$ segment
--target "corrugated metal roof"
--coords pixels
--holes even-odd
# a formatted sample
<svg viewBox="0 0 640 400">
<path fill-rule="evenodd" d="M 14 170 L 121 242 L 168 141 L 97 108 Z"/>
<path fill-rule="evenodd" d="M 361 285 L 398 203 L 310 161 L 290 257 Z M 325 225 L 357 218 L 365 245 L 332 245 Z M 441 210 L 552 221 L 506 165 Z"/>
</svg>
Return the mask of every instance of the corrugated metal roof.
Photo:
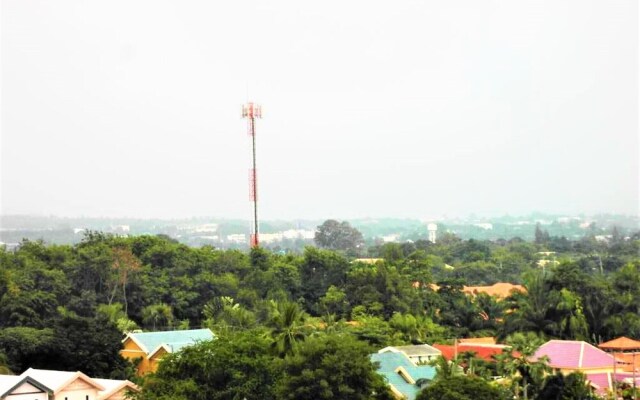
<svg viewBox="0 0 640 400">
<path fill-rule="evenodd" d="M 420 345 L 392 346 L 396 349 L 403 352 L 409 356 L 437 356 L 441 354 L 441 351 L 431 346 L 426 344 Z"/>
<path fill-rule="evenodd" d="M 409 400 L 414 400 L 420 390 L 418 385 L 407 382 L 397 371 L 399 367 L 403 367 L 413 380 L 426 379 L 431 380 L 435 377 L 436 371 L 435 367 L 429 366 L 417 366 L 403 353 L 386 352 L 372 354 L 370 357 L 373 362 L 379 362 L 378 373 L 384 376 L 389 384 L 394 387 L 398 391 L 404 395 Z"/>
<path fill-rule="evenodd" d="M 199 329 L 195 330 L 185 330 L 154 332 L 130 333 L 127 338 L 133 339 L 148 354 L 154 351 L 159 347 L 163 345 L 167 345 L 171 351 L 177 351 L 186 346 L 192 345 L 199 341 L 205 341 L 214 339 L 214 334 L 208 329 Z"/>
</svg>

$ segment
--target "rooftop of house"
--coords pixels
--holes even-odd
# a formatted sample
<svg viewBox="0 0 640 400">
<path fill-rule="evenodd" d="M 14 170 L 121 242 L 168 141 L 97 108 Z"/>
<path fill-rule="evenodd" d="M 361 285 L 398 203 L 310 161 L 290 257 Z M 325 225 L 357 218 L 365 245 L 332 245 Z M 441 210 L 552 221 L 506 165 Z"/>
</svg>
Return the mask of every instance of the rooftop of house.
<svg viewBox="0 0 640 400">
<path fill-rule="evenodd" d="M 476 344 L 495 345 L 497 342 L 495 337 L 481 337 L 479 338 L 464 338 L 458 339 L 458 343 L 472 344 Z"/>
<path fill-rule="evenodd" d="M 10 391 L 24 382 L 33 386 L 46 392 L 56 393 L 62 390 L 77 379 L 81 379 L 98 391 L 98 399 L 108 398 L 107 397 L 125 387 L 127 387 L 134 391 L 140 390 L 137 386 L 128 380 L 116 380 L 91 378 L 79 371 L 72 372 L 70 371 L 46 370 L 30 368 L 18 376 L 10 375 L 0 375 L 0 397 L 5 395 Z"/>
<path fill-rule="evenodd" d="M 499 282 L 489 286 L 463 286 L 462 291 L 469 295 L 476 295 L 480 293 L 484 293 L 498 298 L 503 299 L 509 296 L 514 292 L 526 292 L 525 286 L 503 282 Z M 427 286 L 435 291 L 439 291 L 440 286 L 432 283 Z M 420 282 L 413 282 L 413 287 L 420 287 Z"/>
<path fill-rule="evenodd" d="M 604 343 L 599 344 L 598 347 L 605 350 L 620 351 L 640 351 L 640 341 L 635 340 L 625 337 L 620 337 Z"/>
<path fill-rule="evenodd" d="M 517 285 L 509 283 L 502 282 L 498 282 L 493 285 L 489 286 L 463 286 L 463 292 L 474 295 L 476 294 L 483 293 L 503 299 L 509 296 L 514 292 L 524 292 L 527 290 L 521 285 Z"/>
<path fill-rule="evenodd" d="M 117 380 L 105 379 L 93 378 L 93 380 L 100 384 L 100 385 L 104 387 L 104 390 L 100 392 L 98 399 L 105 399 L 124 388 L 126 388 L 134 392 L 139 390 L 138 386 L 127 380 Z"/>
<path fill-rule="evenodd" d="M 8 375 L 0 375 L 0 397 L 4 395 L 9 390 L 17 384 L 19 383 L 22 378 L 20 376 Z"/>
<path fill-rule="evenodd" d="M 425 344 L 419 345 L 392 346 L 390 346 L 378 351 L 378 353 L 382 353 L 390 351 L 393 352 L 404 352 L 407 356 L 412 357 L 418 357 L 425 356 L 423 357 L 433 356 L 437 356 L 441 354 L 440 350 L 429 345 Z"/>
<path fill-rule="evenodd" d="M 509 346 L 494 344 L 490 344 L 460 343 L 456 345 L 452 345 L 434 344 L 434 346 L 442 352 L 442 356 L 447 360 L 450 360 L 463 353 L 468 352 L 474 353 L 474 357 L 491 362 L 495 361 L 495 356 L 503 353 Z"/>
<path fill-rule="evenodd" d="M 59 391 L 76 379 L 81 379 L 93 386 L 99 391 L 103 391 L 105 388 L 86 375 L 79 371 L 72 372 L 68 371 L 48 370 L 37 369 L 30 368 L 20 375 L 21 378 L 29 377 L 33 379 L 50 389 L 55 393 Z"/>
<path fill-rule="evenodd" d="M 214 339 L 214 334 L 208 329 L 199 329 L 195 330 L 185 330 L 169 331 L 153 332 L 131 333 L 127 335 L 123 342 L 129 339 L 133 340 L 140 348 L 148 354 L 153 354 L 161 347 L 165 347 L 168 352 L 173 352 L 194 344 L 199 341 L 206 341 Z"/>
<path fill-rule="evenodd" d="M 602 396 L 607 394 L 607 392 L 613 390 L 614 382 L 625 383 L 633 386 L 633 380 L 634 378 L 632 373 L 619 372 L 615 374 L 611 372 L 602 372 L 600 373 L 590 373 L 586 374 L 586 378 L 595 389 L 597 394 Z M 640 377 L 636 377 L 636 386 L 640 386 Z"/>
<path fill-rule="evenodd" d="M 30 377 L 26 377 L 10 375 L 0 375 L 0 399 L 4 399 L 7 395 L 13 394 L 16 389 L 20 388 L 22 389 L 19 393 L 30 394 L 41 392 L 51 394 L 52 390 Z M 26 393 L 25 393 L 24 389 L 30 390 Z"/>
<path fill-rule="evenodd" d="M 609 368 L 614 366 L 614 358 L 610 355 L 594 346 L 583 341 L 555 340 L 551 340 L 539 347 L 533 357 L 536 360 L 546 355 L 549 359 L 549 365 L 553 368 L 580 369 Z"/>
<path fill-rule="evenodd" d="M 436 371 L 435 367 L 426 365 L 417 366 L 402 352 L 386 352 L 382 353 L 375 353 L 370 356 L 371 360 L 378 363 L 378 373 L 384 376 L 391 387 L 403 395 L 409 400 L 414 400 L 418 393 L 422 388 L 420 384 L 421 380 L 431 380 L 435 377 Z"/>
</svg>

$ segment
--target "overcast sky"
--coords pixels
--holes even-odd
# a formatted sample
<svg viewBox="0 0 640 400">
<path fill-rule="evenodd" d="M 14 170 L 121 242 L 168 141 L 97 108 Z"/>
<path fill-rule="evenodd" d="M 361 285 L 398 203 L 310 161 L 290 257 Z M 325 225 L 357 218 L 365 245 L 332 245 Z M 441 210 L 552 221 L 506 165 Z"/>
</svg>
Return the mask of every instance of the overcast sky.
<svg viewBox="0 0 640 400">
<path fill-rule="evenodd" d="M 258 123 L 258 168 L 261 219 L 386 217 L 430 218 L 474 213 L 482 215 L 524 214 L 536 211 L 572 214 L 605 212 L 639 214 L 638 66 L 638 0 L 543 0 L 351 1 L 67 1 L 2 0 L 1 213 L 76 216 L 182 217 L 207 216 L 251 218 L 248 189 L 250 142 L 239 109 L 249 99 L 262 104 L 264 119 Z"/>
</svg>

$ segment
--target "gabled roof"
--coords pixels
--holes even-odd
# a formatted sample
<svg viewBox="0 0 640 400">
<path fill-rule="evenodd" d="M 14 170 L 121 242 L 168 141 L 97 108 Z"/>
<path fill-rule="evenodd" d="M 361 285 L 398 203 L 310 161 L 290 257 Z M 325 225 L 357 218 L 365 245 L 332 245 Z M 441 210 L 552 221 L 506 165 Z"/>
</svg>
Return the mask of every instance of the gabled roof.
<svg viewBox="0 0 640 400">
<path fill-rule="evenodd" d="M 421 388 L 415 383 L 422 379 L 431 380 L 435 377 L 436 371 L 435 367 L 424 365 L 416 366 L 403 352 L 385 352 L 383 353 L 375 353 L 370 356 L 372 362 L 379 363 L 377 372 L 385 377 L 394 392 L 400 393 L 409 400 L 414 400 Z"/>
<path fill-rule="evenodd" d="M 614 364 L 614 358 L 610 355 L 594 346 L 583 341 L 551 340 L 539 347 L 533 357 L 536 360 L 546 355 L 549 359 L 549 365 L 553 368 L 582 369 L 605 368 L 611 368 Z"/>
<path fill-rule="evenodd" d="M 30 368 L 24 372 L 19 376 L 23 378 L 29 377 L 37 381 L 43 385 L 51 389 L 54 395 L 61 391 L 67 386 L 79 378 L 94 387 L 99 391 L 105 390 L 102 386 L 94 380 L 83 373 L 79 371 L 74 372 L 51 370 L 43 370 Z"/>
<path fill-rule="evenodd" d="M 617 350 L 621 351 L 630 350 L 640 350 L 640 341 L 635 340 L 625 337 L 621 337 L 598 345 L 599 348 L 609 350 Z"/>
<path fill-rule="evenodd" d="M 390 352 L 401 352 L 405 353 L 408 357 L 419 357 L 438 356 L 442 353 L 438 349 L 426 344 L 416 345 L 394 346 L 390 346 L 378 351 L 378 353 Z"/>
<path fill-rule="evenodd" d="M 0 399 L 3 399 L 7 396 L 13 392 L 22 385 L 27 384 L 32 386 L 42 391 L 43 392 L 51 394 L 52 390 L 42 384 L 29 376 L 25 377 L 20 376 L 0 375 Z"/>
<path fill-rule="evenodd" d="M 118 380 L 102 379 L 94 378 L 95 382 L 96 381 L 104 387 L 104 390 L 99 393 L 97 400 L 107 399 L 114 394 L 125 388 L 126 388 L 133 392 L 137 392 L 141 389 L 137 385 L 127 380 Z"/>
<path fill-rule="evenodd" d="M 130 333 L 122 341 L 132 340 L 146 353 L 150 355 L 156 352 L 161 346 L 165 345 L 168 352 L 176 351 L 186 346 L 192 345 L 199 341 L 206 341 L 214 339 L 213 333 L 208 329 L 198 329 L 196 330 L 184 330 L 170 331 L 152 332 Z"/>
<path fill-rule="evenodd" d="M 9 388 L 13 387 L 16 383 L 20 381 L 21 378 L 19 376 L 9 375 L 0 375 L 0 396 L 2 396 Z"/>
</svg>

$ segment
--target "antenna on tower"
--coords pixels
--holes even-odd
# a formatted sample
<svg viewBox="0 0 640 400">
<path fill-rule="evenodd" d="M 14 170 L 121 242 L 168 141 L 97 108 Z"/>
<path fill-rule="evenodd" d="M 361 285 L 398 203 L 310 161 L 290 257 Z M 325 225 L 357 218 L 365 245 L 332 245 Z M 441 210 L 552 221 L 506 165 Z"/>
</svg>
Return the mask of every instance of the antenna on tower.
<svg viewBox="0 0 640 400">
<path fill-rule="evenodd" d="M 252 232 L 250 238 L 250 243 L 251 247 L 258 247 L 259 245 L 258 203 L 257 190 L 257 177 L 256 154 L 256 141 L 255 118 L 262 118 L 260 106 L 251 102 L 249 102 L 242 107 L 242 117 L 247 118 L 248 126 L 248 134 L 251 138 L 252 142 L 252 168 L 249 172 L 249 188 L 250 200 L 253 204 L 253 221 Z"/>
</svg>

